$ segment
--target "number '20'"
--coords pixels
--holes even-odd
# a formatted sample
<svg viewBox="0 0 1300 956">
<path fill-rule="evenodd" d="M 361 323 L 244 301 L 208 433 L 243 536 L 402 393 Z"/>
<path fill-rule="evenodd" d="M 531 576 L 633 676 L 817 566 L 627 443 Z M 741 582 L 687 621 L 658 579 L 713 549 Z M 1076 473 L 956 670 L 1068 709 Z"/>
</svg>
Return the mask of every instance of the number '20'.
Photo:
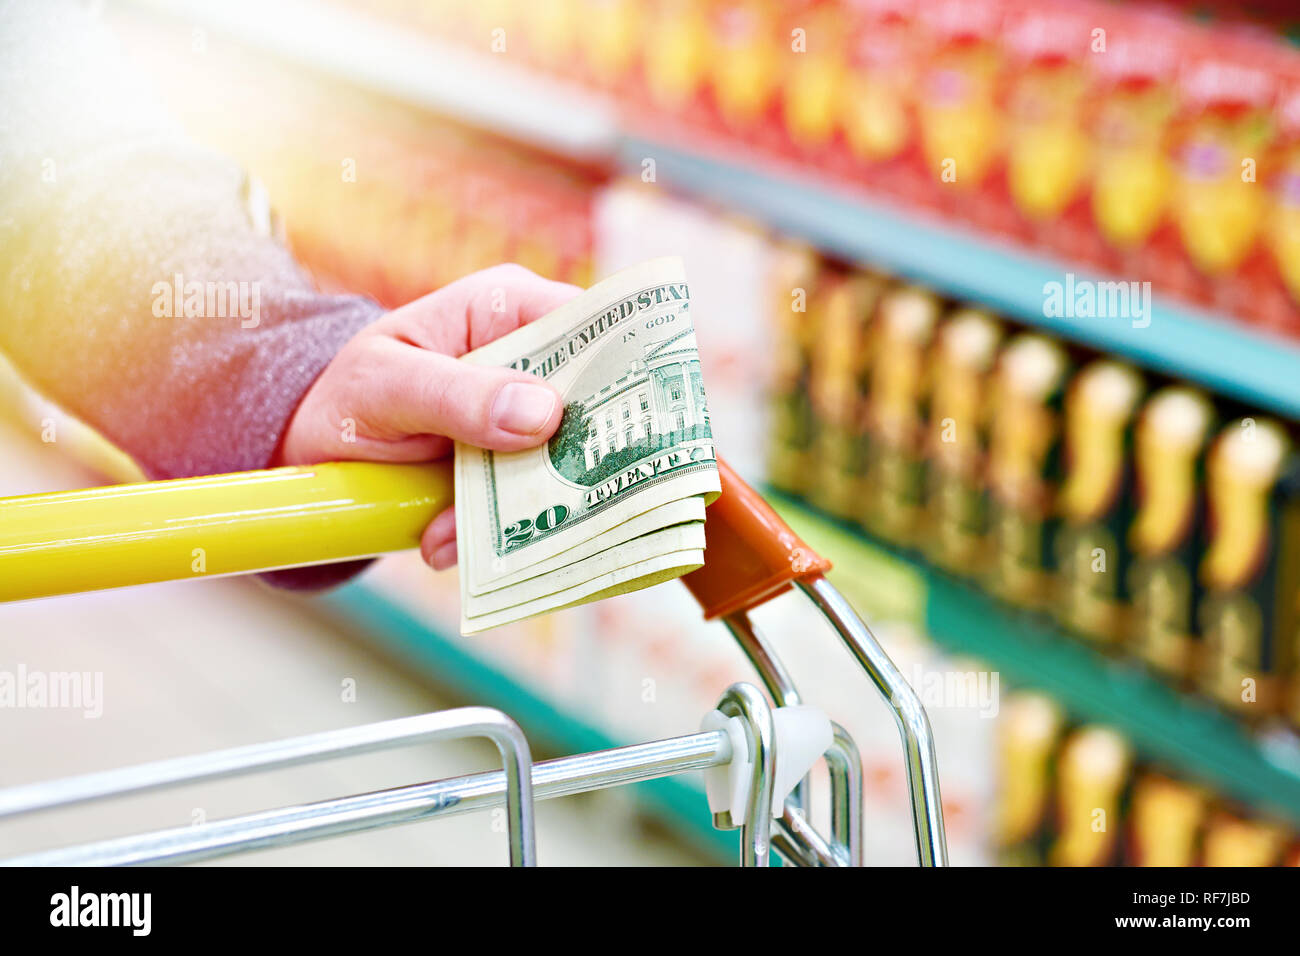
<svg viewBox="0 0 1300 956">
<path fill-rule="evenodd" d="M 510 551 L 525 544 L 535 536 L 545 535 L 559 527 L 569 517 L 569 510 L 565 505 L 557 504 L 544 510 L 533 519 L 525 519 L 509 525 L 502 530 L 506 541 L 505 551 Z"/>
</svg>

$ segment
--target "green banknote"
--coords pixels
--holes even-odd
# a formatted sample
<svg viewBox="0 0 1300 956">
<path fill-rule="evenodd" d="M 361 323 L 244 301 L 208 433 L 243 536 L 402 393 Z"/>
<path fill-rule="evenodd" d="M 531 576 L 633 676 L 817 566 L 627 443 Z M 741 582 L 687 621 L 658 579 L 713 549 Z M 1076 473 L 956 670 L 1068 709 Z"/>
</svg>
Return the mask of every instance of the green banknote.
<svg viewBox="0 0 1300 956">
<path fill-rule="evenodd" d="M 679 258 L 662 258 L 640 264 L 608 278 L 554 312 L 464 357 L 467 362 L 516 368 L 545 379 L 557 388 L 566 403 L 561 424 L 548 444 L 521 452 L 501 453 L 457 444 L 455 471 L 463 633 L 471 633 L 530 616 L 654 584 L 693 570 L 703 564 L 705 507 L 719 492 L 718 472 L 685 275 Z"/>
</svg>

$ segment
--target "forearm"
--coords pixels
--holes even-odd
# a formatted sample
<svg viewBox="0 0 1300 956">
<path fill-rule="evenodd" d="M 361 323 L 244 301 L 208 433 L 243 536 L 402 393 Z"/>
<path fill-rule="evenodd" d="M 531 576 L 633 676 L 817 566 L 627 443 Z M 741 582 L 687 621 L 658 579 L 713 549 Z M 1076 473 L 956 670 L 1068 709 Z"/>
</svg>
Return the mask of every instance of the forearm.
<svg viewBox="0 0 1300 956">
<path fill-rule="evenodd" d="M 382 311 L 364 298 L 322 296 L 269 233 L 268 220 L 235 164 L 190 144 L 161 114 L 140 107 L 144 94 L 111 80 L 112 64 L 95 69 L 97 46 L 69 27 L 65 53 L 35 56 L 31 49 L 65 43 L 63 35 L 40 42 L 41 26 L 6 9 L 3 77 L 4 142 L 0 173 L 0 226 L 4 255 L 0 270 L 0 345 L 27 381 L 130 453 L 151 477 L 170 477 L 260 467 L 267 463 L 299 398 L 342 344 Z M 95 85 L 121 86 L 111 96 Z"/>
<path fill-rule="evenodd" d="M 270 233 L 268 213 L 235 163 L 193 145 L 123 72 L 105 37 L 77 11 L 0 3 L 0 348 L 30 384 L 130 454 L 152 479 L 256 469 L 268 466 L 303 394 L 344 344 L 383 311 L 362 297 L 321 295 Z M 305 569 L 277 582 L 315 586 L 341 576 L 342 570 Z"/>
</svg>

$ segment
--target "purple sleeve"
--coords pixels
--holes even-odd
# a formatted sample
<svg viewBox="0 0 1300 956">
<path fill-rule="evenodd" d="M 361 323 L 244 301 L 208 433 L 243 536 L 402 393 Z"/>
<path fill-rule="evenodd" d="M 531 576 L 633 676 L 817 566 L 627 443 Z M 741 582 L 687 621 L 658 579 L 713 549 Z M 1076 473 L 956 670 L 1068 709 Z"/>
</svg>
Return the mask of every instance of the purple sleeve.
<svg viewBox="0 0 1300 956">
<path fill-rule="evenodd" d="M 130 454 L 148 476 L 159 479 L 256 469 L 268 466 L 300 398 L 343 344 L 383 311 L 363 297 L 321 294 L 272 234 L 265 200 L 233 162 L 190 143 L 129 73 L 109 36 L 74 4 L 0 1 L 0 249 L 0 347 L 27 382 Z M 280 572 L 268 576 L 283 587 L 316 587 L 339 582 L 366 562 Z"/>
</svg>

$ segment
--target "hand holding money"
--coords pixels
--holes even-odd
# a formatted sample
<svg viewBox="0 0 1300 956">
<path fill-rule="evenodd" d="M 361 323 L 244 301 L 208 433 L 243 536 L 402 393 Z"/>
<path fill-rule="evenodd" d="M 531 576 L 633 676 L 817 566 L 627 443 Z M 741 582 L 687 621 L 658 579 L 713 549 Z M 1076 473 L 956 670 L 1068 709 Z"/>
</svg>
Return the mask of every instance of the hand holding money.
<svg viewBox="0 0 1300 956">
<path fill-rule="evenodd" d="M 528 617 L 652 585 L 681 575 L 703 565 L 705 505 L 719 492 L 719 480 L 684 271 L 679 258 L 650 261 L 617 274 L 537 320 L 463 357 L 464 363 L 505 368 L 540 378 L 560 391 L 564 404 L 560 426 L 546 445 L 519 451 L 494 451 L 457 442 L 455 450 L 456 519 L 462 602 L 462 633 L 469 634 Z"/>
<path fill-rule="evenodd" d="M 582 292 L 578 287 L 542 278 L 517 265 L 499 265 L 472 274 L 390 312 L 362 329 L 337 353 L 303 397 L 283 437 L 274 465 L 299 465 L 338 460 L 428 461 L 451 455 L 454 440 L 506 451 L 537 445 L 557 428 L 562 410 L 557 393 L 534 376 L 504 368 L 476 367 L 459 361 L 459 357 L 545 315 Z M 454 545 L 449 537 L 432 542 L 426 533 L 426 544 Z"/>
</svg>

